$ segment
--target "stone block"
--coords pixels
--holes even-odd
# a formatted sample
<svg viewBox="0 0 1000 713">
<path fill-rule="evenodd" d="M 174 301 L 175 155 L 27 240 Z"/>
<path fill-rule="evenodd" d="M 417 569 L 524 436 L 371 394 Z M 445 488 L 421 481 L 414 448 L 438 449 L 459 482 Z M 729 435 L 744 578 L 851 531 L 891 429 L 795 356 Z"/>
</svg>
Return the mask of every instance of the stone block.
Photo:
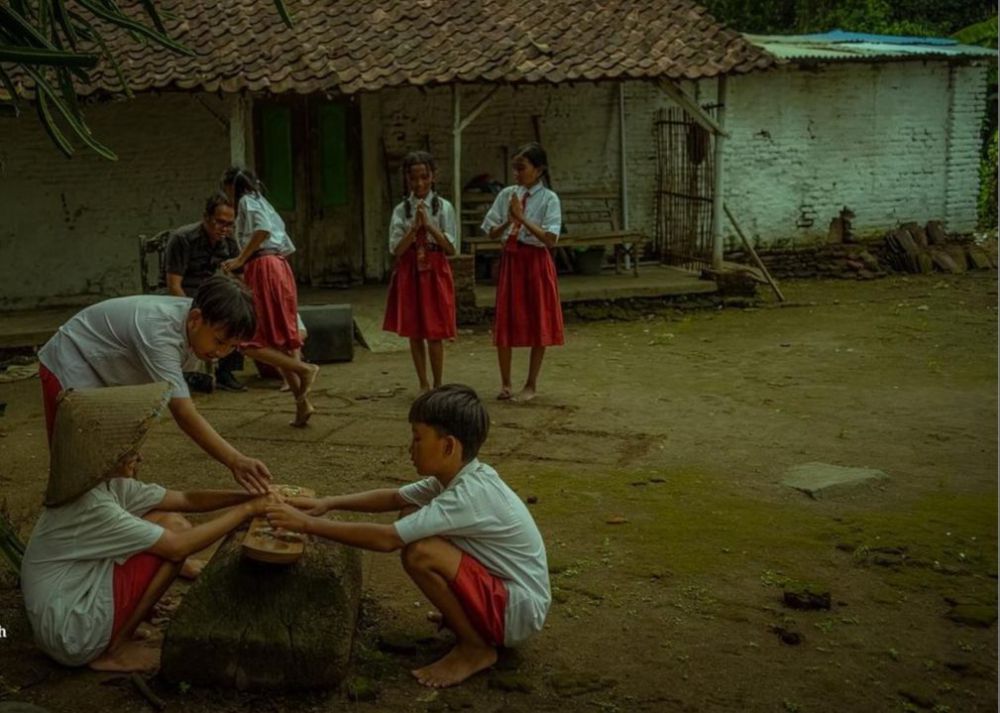
<svg viewBox="0 0 1000 713">
<path fill-rule="evenodd" d="M 847 467 L 817 462 L 795 465 L 786 471 L 783 484 L 801 491 L 815 498 L 836 493 L 847 488 L 867 482 L 889 479 L 889 475 L 877 469 Z"/>
<path fill-rule="evenodd" d="M 320 540 L 308 542 L 304 556 L 293 565 L 270 565 L 249 560 L 241 554 L 242 529 L 228 536 L 198 579 L 186 593 L 166 632 L 162 657 L 162 675 L 171 682 L 252 690 L 300 690 L 336 687 L 348 673 L 360 602 L 362 574 L 360 550 Z"/>
<path fill-rule="evenodd" d="M 934 245 L 944 245 L 947 241 L 947 233 L 944 228 L 942 221 L 936 220 L 931 220 L 926 225 L 926 232 L 929 244 Z"/>
</svg>

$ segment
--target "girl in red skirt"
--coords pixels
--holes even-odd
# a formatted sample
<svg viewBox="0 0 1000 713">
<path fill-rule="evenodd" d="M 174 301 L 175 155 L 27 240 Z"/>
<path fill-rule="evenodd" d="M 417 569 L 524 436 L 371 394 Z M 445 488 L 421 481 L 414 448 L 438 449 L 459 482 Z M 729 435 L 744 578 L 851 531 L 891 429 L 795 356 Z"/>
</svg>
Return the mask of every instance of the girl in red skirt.
<svg viewBox="0 0 1000 713">
<path fill-rule="evenodd" d="M 286 232 L 284 222 L 268 201 L 262 196 L 260 183 L 250 171 L 232 167 L 223 175 L 222 186 L 236 208 L 235 236 L 240 249 L 238 256 L 221 264 L 224 271 L 233 272 L 242 268 L 244 280 L 252 290 L 257 321 L 257 330 L 252 340 L 242 346 L 242 351 L 254 359 L 276 367 L 289 384 L 296 401 L 296 416 L 291 425 L 299 427 L 305 426 L 314 410 L 307 396 L 319 371 L 319 366 L 305 363 L 291 355 L 302 346 L 297 327 L 297 289 L 292 269 L 287 259 L 296 249 Z"/>
<path fill-rule="evenodd" d="M 446 257 L 457 253 L 457 226 L 453 206 L 434 192 L 435 162 L 428 152 L 419 151 L 408 154 L 403 160 L 403 176 L 410 194 L 394 209 L 389 230 L 389 247 L 396 260 L 389 287 L 383 329 L 409 338 L 411 354 L 422 393 L 432 388 L 425 372 L 429 356 L 434 388 L 442 385 L 443 357 L 443 340 L 454 338 L 456 331 L 456 314 L 452 270 Z"/>
<path fill-rule="evenodd" d="M 501 190 L 484 220 L 481 228 L 492 238 L 502 240 L 503 246 L 497 287 L 493 339 L 497 349 L 501 380 L 500 400 L 512 399 L 511 374 L 512 347 L 531 347 L 528 377 L 516 400 L 529 401 L 534 398 L 546 347 L 563 344 L 563 320 L 555 267 L 549 249 L 556 245 L 561 228 L 561 208 L 558 196 L 543 183 L 548 168 L 546 151 L 537 143 L 529 143 L 517 150 L 512 161 L 516 185 Z"/>
</svg>

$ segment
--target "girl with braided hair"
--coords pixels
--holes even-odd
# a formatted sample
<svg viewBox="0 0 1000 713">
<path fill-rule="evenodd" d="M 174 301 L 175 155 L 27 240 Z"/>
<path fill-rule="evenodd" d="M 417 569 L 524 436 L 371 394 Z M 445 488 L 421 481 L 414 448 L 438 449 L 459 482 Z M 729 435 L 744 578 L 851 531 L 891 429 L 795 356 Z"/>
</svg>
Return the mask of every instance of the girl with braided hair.
<svg viewBox="0 0 1000 713">
<path fill-rule="evenodd" d="M 435 388 L 441 385 L 444 358 L 442 340 L 454 338 L 456 331 L 456 316 L 453 277 L 447 257 L 457 253 L 457 223 L 453 206 L 434 191 L 435 161 L 428 152 L 418 151 L 407 155 L 403 162 L 403 175 L 408 194 L 394 210 L 389 229 L 389 248 L 396 259 L 389 287 L 383 329 L 409 338 L 411 353 L 421 392 L 430 390 L 426 367 L 429 359 Z"/>
</svg>

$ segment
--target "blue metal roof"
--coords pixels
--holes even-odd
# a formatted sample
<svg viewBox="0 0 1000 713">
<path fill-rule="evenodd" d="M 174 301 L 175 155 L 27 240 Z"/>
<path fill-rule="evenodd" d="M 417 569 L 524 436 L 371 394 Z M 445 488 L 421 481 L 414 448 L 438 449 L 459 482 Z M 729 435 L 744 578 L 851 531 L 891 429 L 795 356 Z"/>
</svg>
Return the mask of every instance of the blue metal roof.
<svg viewBox="0 0 1000 713">
<path fill-rule="evenodd" d="M 880 35 L 849 32 L 836 29 L 825 33 L 801 35 L 762 35 L 744 34 L 745 38 L 752 43 L 763 48 L 780 59 L 806 61 L 871 61 L 927 59 L 955 59 L 996 58 L 997 50 L 979 46 L 959 44 L 955 39 L 903 36 Z"/>
</svg>

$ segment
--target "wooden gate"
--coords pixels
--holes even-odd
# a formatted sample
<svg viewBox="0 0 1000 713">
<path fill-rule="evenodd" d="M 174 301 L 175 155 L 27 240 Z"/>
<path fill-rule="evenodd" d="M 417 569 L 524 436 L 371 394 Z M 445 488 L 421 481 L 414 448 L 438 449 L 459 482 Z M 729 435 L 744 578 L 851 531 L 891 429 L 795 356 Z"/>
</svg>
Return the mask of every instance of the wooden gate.
<svg viewBox="0 0 1000 713">
<path fill-rule="evenodd" d="M 715 173 L 715 136 L 693 120 L 687 112 L 678 107 L 659 110 L 656 122 L 657 150 L 656 222 L 655 247 L 663 263 L 698 271 L 711 265 L 712 253 L 712 209 Z M 717 106 L 703 107 L 714 118 L 717 114 Z"/>
</svg>

